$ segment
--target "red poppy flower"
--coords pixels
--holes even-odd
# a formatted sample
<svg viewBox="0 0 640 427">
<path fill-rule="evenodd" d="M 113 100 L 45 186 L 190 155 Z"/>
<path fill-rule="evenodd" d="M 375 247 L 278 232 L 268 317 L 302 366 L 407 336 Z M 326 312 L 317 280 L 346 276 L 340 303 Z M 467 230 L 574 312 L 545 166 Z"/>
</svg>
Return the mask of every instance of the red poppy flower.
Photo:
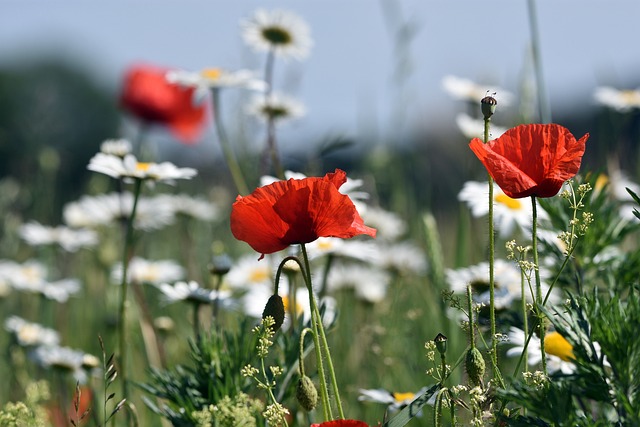
<svg viewBox="0 0 640 427">
<path fill-rule="evenodd" d="M 329 421 L 321 423 L 311 424 L 311 427 L 370 427 L 366 423 L 358 420 L 351 420 L 348 419 L 344 420 L 339 420 Z"/>
<path fill-rule="evenodd" d="M 317 177 L 279 181 L 257 189 L 249 196 L 238 196 L 232 208 L 231 219 L 231 229 L 234 236 L 238 239 L 246 242 L 255 250 L 263 255 L 279 251 L 293 244 L 312 242 L 320 237 L 329 237 L 350 238 L 363 233 L 375 238 L 376 229 L 365 226 L 353 203 L 348 196 L 341 194 L 338 190 L 346 181 L 346 172 L 336 169 L 334 173 L 328 173 L 323 178 Z"/>
<path fill-rule="evenodd" d="M 149 123 L 157 123 L 165 125 L 182 141 L 190 144 L 196 141 L 208 120 L 208 111 L 207 102 L 200 105 L 193 105 L 193 88 L 185 88 L 167 81 L 165 77 L 167 70 L 162 68 L 146 65 L 135 65 L 126 72 L 120 98 L 120 102 L 124 109 L 143 121 Z"/>
<path fill-rule="evenodd" d="M 500 188 L 511 198 L 521 198 L 533 195 L 540 197 L 551 197 L 557 194 L 564 182 L 575 176 L 579 169 L 589 133 L 578 140 L 565 128 L 556 124 L 530 124 L 513 127 L 500 137 L 485 144 L 477 137 L 470 142 L 470 148 L 481 161 Z"/>
</svg>

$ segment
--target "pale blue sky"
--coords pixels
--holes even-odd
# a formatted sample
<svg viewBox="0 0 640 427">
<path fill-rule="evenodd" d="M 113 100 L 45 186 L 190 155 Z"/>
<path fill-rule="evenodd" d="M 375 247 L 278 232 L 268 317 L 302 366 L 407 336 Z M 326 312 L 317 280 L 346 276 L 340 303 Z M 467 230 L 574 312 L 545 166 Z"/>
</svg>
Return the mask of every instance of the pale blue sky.
<svg viewBox="0 0 640 427">
<path fill-rule="evenodd" d="M 315 45 L 309 58 L 303 62 L 290 61 L 276 64 L 276 88 L 289 89 L 307 105 L 308 115 L 288 131 L 318 136 L 325 134 L 356 134 L 365 127 L 375 123 L 382 134 L 389 134 L 390 112 L 398 95 L 392 82 L 394 66 L 393 43 L 384 18 L 382 1 L 366 0 L 253 1 L 131 0 L 92 1 L 88 0 L 1 0 L 0 5 L 0 57 L 3 65 L 19 57 L 33 58 L 45 54 L 71 57 L 114 89 L 126 65 L 139 60 L 188 69 L 198 69 L 209 66 L 262 68 L 264 57 L 251 52 L 242 44 L 238 22 L 258 7 L 290 9 L 305 18 L 310 24 Z M 462 108 L 441 89 L 441 78 L 450 74 L 500 86 L 517 93 L 526 66 L 529 35 L 526 0 L 466 0 L 446 1 L 407 0 L 395 2 L 396 10 L 417 25 L 417 34 L 407 51 L 414 67 L 407 82 L 408 94 L 404 102 L 406 127 L 425 126 L 455 131 L 454 114 Z M 606 84 L 623 87 L 640 83 L 640 49 L 637 42 L 640 2 L 609 0 L 537 1 L 544 72 L 554 111 L 572 104 L 589 105 L 595 85 Z"/>
</svg>

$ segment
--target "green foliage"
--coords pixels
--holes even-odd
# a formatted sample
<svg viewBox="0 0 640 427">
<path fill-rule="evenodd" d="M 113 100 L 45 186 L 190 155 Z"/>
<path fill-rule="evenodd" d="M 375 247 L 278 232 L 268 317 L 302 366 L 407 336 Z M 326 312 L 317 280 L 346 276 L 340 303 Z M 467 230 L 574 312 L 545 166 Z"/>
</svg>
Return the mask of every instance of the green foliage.
<svg viewBox="0 0 640 427">
<path fill-rule="evenodd" d="M 25 401 L 13 402 L 6 403 L 0 411 L 0 426 L 5 427 L 43 427 L 47 425 L 46 420 L 46 410 L 40 405 L 49 398 L 49 389 L 46 382 L 40 381 L 29 385 L 26 390 L 26 396 Z"/>
<path fill-rule="evenodd" d="M 227 396 L 215 405 L 210 405 L 201 411 L 197 411 L 192 414 L 198 427 L 255 427 L 259 425 L 257 421 L 265 406 L 260 400 L 254 399 L 243 393 L 240 393 L 232 398 Z"/>
</svg>

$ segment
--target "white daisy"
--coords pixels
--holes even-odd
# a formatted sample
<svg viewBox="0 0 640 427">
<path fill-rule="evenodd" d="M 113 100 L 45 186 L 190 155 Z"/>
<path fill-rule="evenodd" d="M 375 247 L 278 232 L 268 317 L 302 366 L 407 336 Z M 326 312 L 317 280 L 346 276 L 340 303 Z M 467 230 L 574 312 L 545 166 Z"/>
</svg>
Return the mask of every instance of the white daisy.
<svg viewBox="0 0 640 427">
<path fill-rule="evenodd" d="M 465 294 L 468 285 L 472 285 L 474 292 L 474 302 L 489 302 L 489 262 L 483 262 L 469 267 L 456 269 L 445 269 L 445 276 L 451 290 L 459 294 Z M 518 266 L 514 262 L 496 258 L 494 265 L 494 281 L 495 285 L 494 292 L 495 303 L 497 309 L 509 308 L 514 300 L 521 300 L 521 272 Z M 542 295 L 546 295 L 548 291 L 548 285 L 544 282 L 549 276 L 549 272 L 544 266 L 540 266 L 539 270 L 541 278 Z M 527 282 L 525 280 L 525 297 L 528 302 L 534 302 Z M 554 291 L 551 295 L 549 301 L 553 302 L 559 300 L 559 295 Z M 534 281 L 532 277 L 532 286 Z"/>
<path fill-rule="evenodd" d="M 116 179 L 123 178 L 128 178 L 147 179 L 155 181 L 163 181 L 169 183 L 176 179 L 190 179 L 196 175 L 197 171 L 192 168 L 179 168 L 172 163 L 168 162 L 156 163 L 147 163 L 139 162 L 134 155 L 128 154 L 123 158 L 114 155 L 102 153 L 98 153 L 91 159 L 87 168 L 92 171 L 102 173 Z"/>
<path fill-rule="evenodd" d="M 21 238 L 28 244 L 32 246 L 52 245 L 56 244 L 60 246 L 65 250 L 69 252 L 75 252 L 81 248 L 95 246 L 98 242 L 98 236 L 95 231 L 86 229 L 74 229 L 64 226 L 51 227 L 43 225 L 35 221 L 30 222 L 19 227 L 18 232 Z"/>
<path fill-rule="evenodd" d="M 357 264 L 340 264 L 332 267 L 329 273 L 327 280 L 328 290 L 332 292 L 342 289 L 353 289 L 355 297 L 370 303 L 378 303 L 384 300 L 391 278 L 388 273 L 372 266 L 361 265 Z M 321 277 L 319 274 L 315 276 Z"/>
<path fill-rule="evenodd" d="M 481 99 L 489 94 L 495 98 L 500 105 L 508 106 L 513 102 L 514 96 L 512 93 L 500 87 L 487 85 L 480 85 L 468 79 L 447 75 L 442 80 L 443 89 L 455 99 L 474 102 L 479 104 Z"/>
<path fill-rule="evenodd" d="M 640 89 L 630 90 L 620 90 L 606 86 L 595 88 L 594 97 L 596 103 L 613 109 L 619 112 L 626 112 L 640 108 Z"/>
<path fill-rule="evenodd" d="M 228 302 L 231 296 L 231 292 L 227 290 L 217 291 L 203 288 L 195 281 L 191 281 L 187 282 L 183 281 L 178 281 L 172 285 L 168 283 L 162 283 L 155 286 L 163 293 L 164 299 L 167 304 L 173 303 L 179 301 L 184 301 L 208 304 L 216 300 L 221 301 L 223 305 Z"/>
<path fill-rule="evenodd" d="M 368 206 L 366 210 L 361 215 L 365 223 L 369 226 L 377 229 L 377 233 L 376 237 L 378 240 L 395 241 L 407 231 L 407 226 L 405 221 L 397 214 L 377 207 Z"/>
<path fill-rule="evenodd" d="M 93 368 L 93 366 L 88 366 L 84 363 L 88 361 L 93 364 L 95 357 L 88 357 L 83 351 L 74 349 L 68 347 L 48 346 L 43 346 L 36 347 L 30 354 L 31 359 L 43 368 L 55 369 L 72 374 L 75 380 L 83 384 L 87 382 L 87 375 L 86 368 Z"/>
<path fill-rule="evenodd" d="M 212 221 L 219 217 L 220 213 L 220 209 L 215 205 L 207 200 L 195 197 L 185 194 L 162 194 L 155 197 L 155 200 L 165 203 L 173 208 L 175 214 L 183 215 L 204 221 Z"/>
<path fill-rule="evenodd" d="M 41 324 L 30 322 L 18 316 L 11 316 L 5 320 L 5 329 L 15 336 L 18 344 L 26 347 L 43 345 L 56 346 L 60 343 L 60 337 L 57 331 L 43 326 Z"/>
<path fill-rule="evenodd" d="M 379 247 L 374 241 L 368 240 L 347 240 L 339 238 L 327 237 L 320 237 L 314 241 L 305 245 L 309 259 L 312 260 L 328 255 L 332 255 L 340 257 L 355 259 L 365 262 L 372 263 L 380 262 L 381 258 Z"/>
<path fill-rule="evenodd" d="M 63 304 L 73 295 L 78 294 L 81 288 L 80 282 L 76 279 L 63 279 L 56 281 L 43 283 L 37 291 L 47 298 Z"/>
<path fill-rule="evenodd" d="M 2 261 L 0 264 L 0 274 L 9 281 L 10 285 L 15 289 L 23 291 L 31 291 L 36 292 L 47 282 L 48 270 L 44 264 L 35 260 L 30 260 L 21 264 L 11 261 Z"/>
<path fill-rule="evenodd" d="M 122 158 L 131 153 L 132 149 L 131 143 L 126 139 L 108 139 L 101 143 L 100 152 L 105 154 L 117 156 Z"/>
<path fill-rule="evenodd" d="M 532 207 L 529 199 L 513 199 L 506 195 L 495 183 L 493 195 L 494 203 L 494 224 L 500 236 L 504 238 L 512 236 L 513 232 L 517 229 L 526 233 L 530 232 L 532 221 Z M 463 188 L 458 195 L 458 200 L 467 204 L 471 211 L 472 216 L 477 217 L 482 217 L 488 215 L 489 209 L 489 203 L 488 198 L 489 186 L 488 182 L 467 181 L 463 186 Z M 538 205 L 537 211 L 539 220 L 543 220 L 548 217 L 545 211 Z"/>
<path fill-rule="evenodd" d="M 269 264 L 268 259 L 259 260 L 253 255 L 247 255 L 240 258 L 231 268 L 224 278 L 224 283 L 232 289 L 237 290 L 237 289 L 244 290 L 259 286 L 264 286 L 268 288 L 273 288 L 273 282 L 275 275 L 275 269 Z M 281 282 L 286 279 L 284 273 L 281 277 Z"/>
<path fill-rule="evenodd" d="M 181 70 L 171 70 L 166 74 L 167 81 L 181 86 L 194 88 L 194 102 L 198 104 L 202 103 L 206 98 L 211 89 L 218 89 L 228 87 L 234 87 L 263 92 L 267 90 L 268 86 L 265 81 L 257 77 L 257 73 L 253 71 L 244 69 L 235 71 L 231 71 L 220 68 L 209 68 L 196 72 Z"/>
<path fill-rule="evenodd" d="M 289 96 L 278 92 L 274 92 L 267 96 L 261 95 L 254 96 L 247 106 L 246 109 L 247 114 L 254 116 L 266 122 L 272 120 L 279 123 L 297 119 L 303 117 L 306 113 L 306 108 L 301 102 Z"/>
<path fill-rule="evenodd" d="M 475 138 L 484 139 L 484 119 L 476 119 L 465 113 L 461 113 L 456 116 L 456 123 L 459 129 L 465 137 L 470 139 Z M 492 124 L 490 127 L 490 139 L 496 139 L 506 132 L 506 128 L 497 126 Z"/>
<path fill-rule="evenodd" d="M 376 389 L 359 389 L 358 401 L 379 403 L 387 405 L 390 412 L 396 412 L 402 409 L 411 403 L 418 397 L 425 393 L 428 387 L 424 387 L 415 393 L 411 392 L 392 392 L 382 388 Z M 427 404 L 432 405 L 435 403 L 435 392 L 427 402 Z"/>
<path fill-rule="evenodd" d="M 572 345 L 563 337 L 557 332 L 548 332 L 544 338 L 547 369 L 549 373 L 560 372 L 564 374 L 570 374 L 574 372 L 576 366 L 570 361 L 574 358 Z M 516 345 L 507 351 L 507 356 L 512 357 L 520 357 L 524 349 L 527 337 L 527 334 L 522 330 L 511 326 L 509 334 L 509 344 Z M 534 334 L 531 338 L 527 347 L 527 357 L 529 365 L 538 365 L 542 359 L 540 339 Z"/>
<path fill-rule="evenodd" d="M 251 18 L 241 21 L 242 35 L 244 41 L 256 52 L 267 52 L 272 51 L 276 55 L 285 58 L 292 58 L 301 60 L 307 57 L 313 44 L 308 24 L 299 16 L 291 12 L 283 10 L 273 10 L 257 9 Z"/>
<path fill-rule="evenodd" d="M 185 274 L 184 268 L 176 262 L 172 260 L 160 260 L 154 261 L 148 260 L 138 257 L 133 257 L 129 263 L 128 268 L 128 280 L 135 283 L 156 285 L 168 282 L 175 282 L 183 279 Z M 117 265 L 112 269 L 111 276 L 112 283 L 120 284 L 122 280 L 122 265 Z"/>
<path fill-rule="evenodd" d="M 94 228 L 113 225 L 125 220 L 130 216 L 133 206 L 134 198 L 132 192 L 112 193 L 94 196 L 83 196 L 79 201 L 69 203 L 63 207 L 63 218 L 67 225 L 77 228 Z M 175 210 L 172 203 L 167 203 L 166 199 L 159 197 L 152 198 L 141 197 L 138 202 L 137 212 L 134 224 L 135 228 L 148 231 L 160 229 L 173 223 L 175 219 Z"/>
<path fill-rule="evenodd" d="M 422 274 L 426 272 L 427 268 L 426 256 L 423 249 L 411 242 L 402 242 L 393 244 L 377 244 L 380 252 L 379 265 L 385 268 L 401 272 L 409 272 L 417 274 Z"/>
</svg>

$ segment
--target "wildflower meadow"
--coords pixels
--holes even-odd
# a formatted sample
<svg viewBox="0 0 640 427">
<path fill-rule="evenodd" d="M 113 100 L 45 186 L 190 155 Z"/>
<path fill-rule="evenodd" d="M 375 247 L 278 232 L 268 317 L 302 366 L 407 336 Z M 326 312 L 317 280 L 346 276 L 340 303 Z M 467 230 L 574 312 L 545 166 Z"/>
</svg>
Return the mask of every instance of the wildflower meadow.
<svg viewBox="0 0 640 427">
<path fill-rule="evenodd" d="M 92 151 L 69 189 L 56 185 L 68 162 L 50 147 L 32 155 L 38 158 L 27 182 L 8 173 L 0 179 L 0 302 L 2 317 L 0 372 L 0 426 L 317 426 L 321 427 L 412 426 L 640 426 L 640 185 L 638 117 L 640 90 L 595 86 L 590 95 L 599 108 L 600 122 L 555 121 L 546 107 L 538 56 L 531 56 L 537 86 L 526 96 L 464 76 L 442 75 L 442 88 L 461 111 L 449 119 L 459 128 L 444 148 L 410 151 L 381 146 L 353 151 L 354 142 L 336 137 L 296 158 L 280 146 L 280 133 L 313 111 L 278 83 L 288 66 L 311 59 L 316 41 L 313 28 L 294 10 L 259 8 L 239 21 L 237 35 L 259 66 L 255 70 L 214 67 L 194 70 L 142 61 L 129 65 L 112 100 L 126 125 L 104 140 L 82 141 Z M 189 158 L 190 149 L 209 144 L 219 150 L 209 158 Z M 13 134 L 0 128 L 0 144 L 21 144 L 10 139 Z M 85 126 L 71 120 L 55 126 Z"/>
</svg>

